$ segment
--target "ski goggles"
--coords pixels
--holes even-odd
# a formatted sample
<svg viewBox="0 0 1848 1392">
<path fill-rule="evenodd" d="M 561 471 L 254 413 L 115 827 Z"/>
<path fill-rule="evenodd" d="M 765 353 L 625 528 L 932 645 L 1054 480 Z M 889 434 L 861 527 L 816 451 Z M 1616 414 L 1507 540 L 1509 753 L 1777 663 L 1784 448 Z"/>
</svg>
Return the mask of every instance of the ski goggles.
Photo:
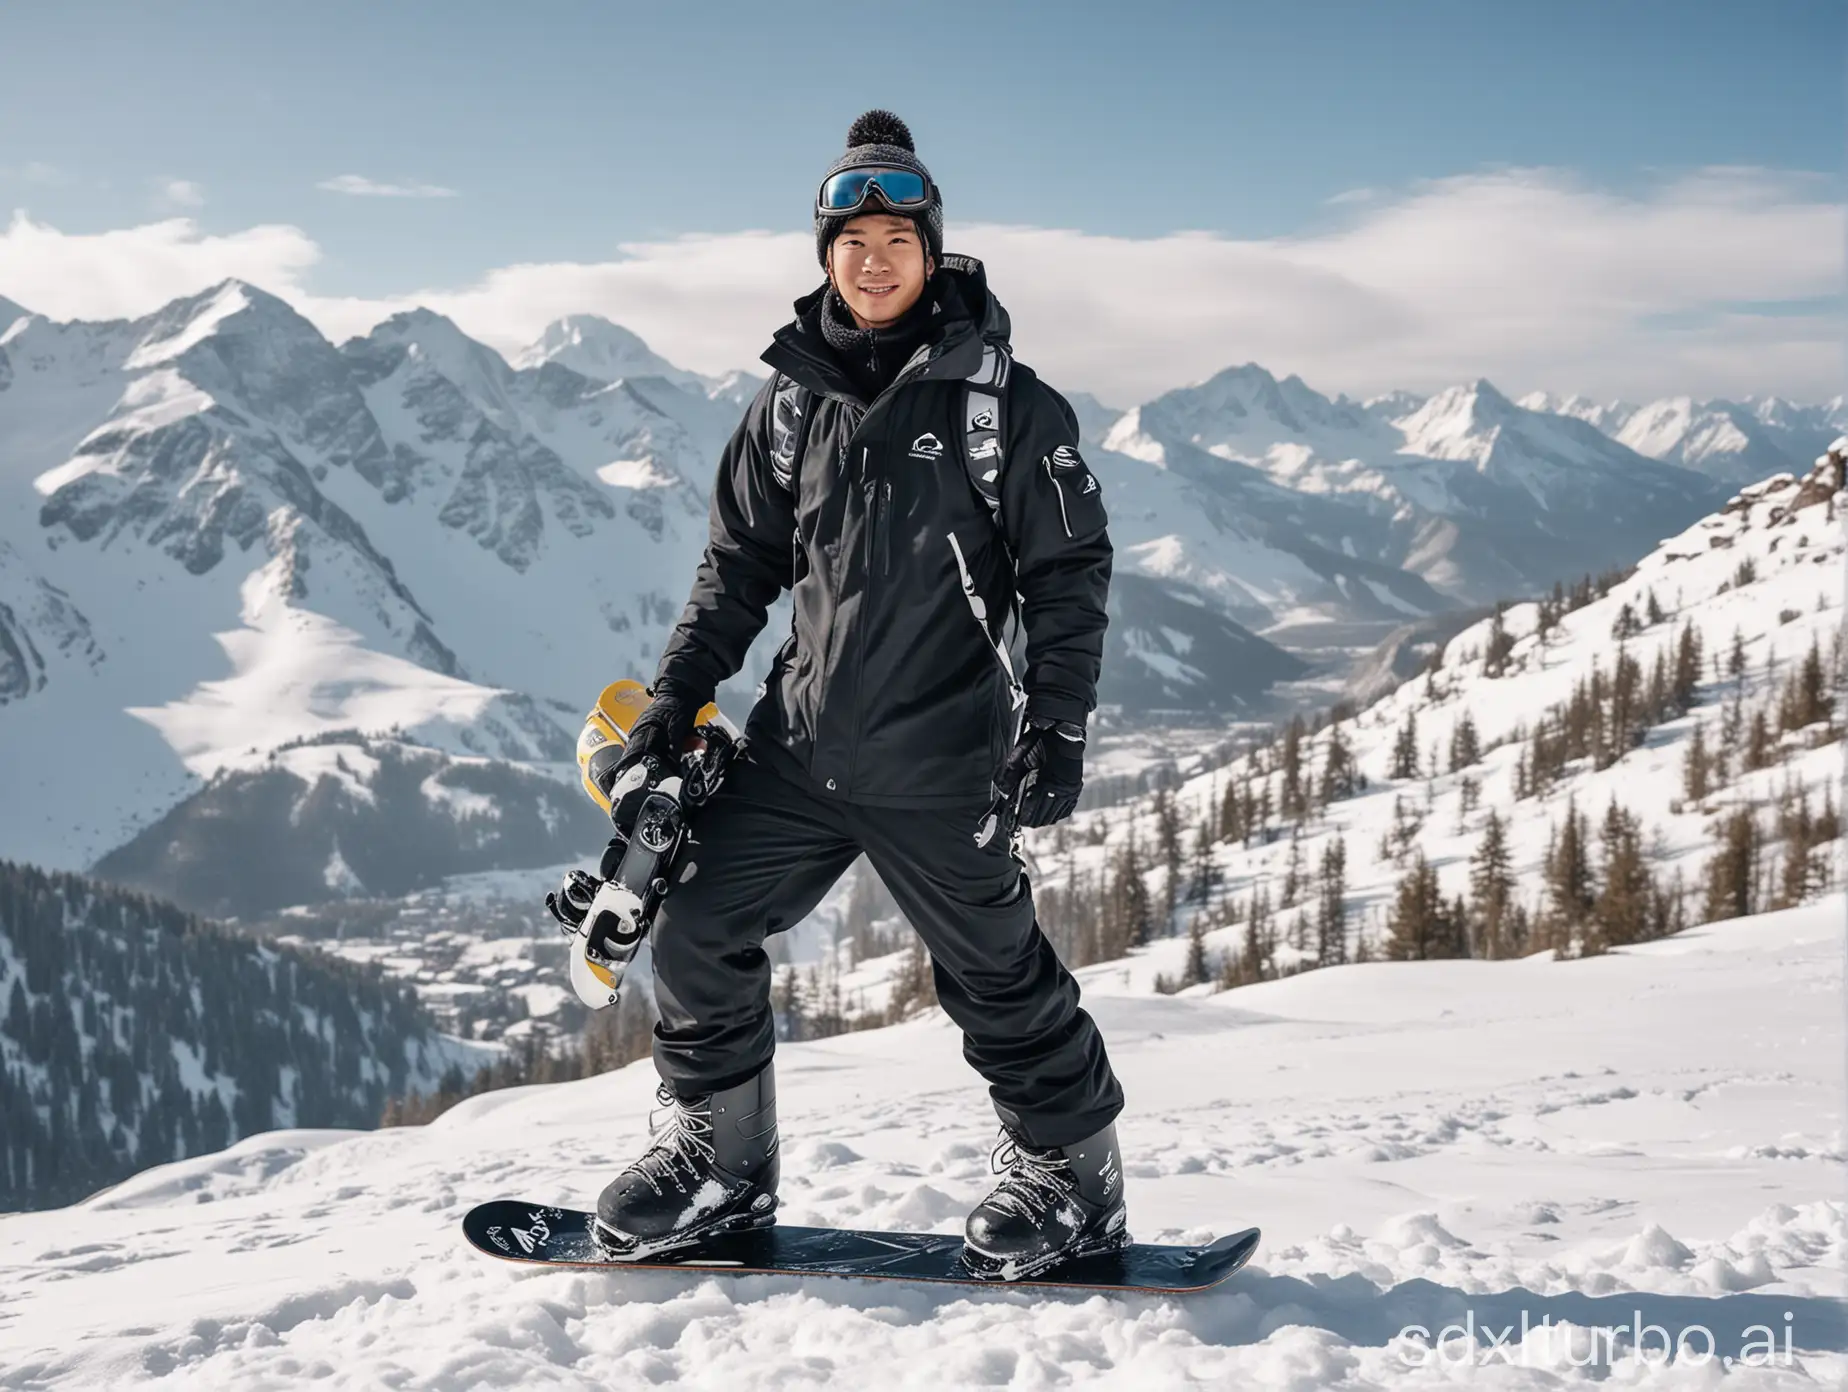
<svg viewBox="0 0 1848 1392">
<path fill-rule="evenodd" d="M 829 177 L 821 186 L 817 196 L 817 213 L 821 215 L 851 214 L 862 210 L 874 194 L 887 208 L 906 211 L 930 206 L 934 197 L 934 190 L 929 180 L 916 172 L 889 168 L 865 167 L 843 171 Z"/>
</svg>

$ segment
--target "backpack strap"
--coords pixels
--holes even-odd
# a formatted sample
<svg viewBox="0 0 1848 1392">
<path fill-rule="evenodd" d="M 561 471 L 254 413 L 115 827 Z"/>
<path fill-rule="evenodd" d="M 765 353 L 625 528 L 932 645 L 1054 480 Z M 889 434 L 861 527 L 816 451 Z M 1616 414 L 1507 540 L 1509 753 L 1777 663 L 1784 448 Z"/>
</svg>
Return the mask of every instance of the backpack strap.
<svg viewBox="0 0 1848 1392">
<path fill-rule="evenodd" d="M 773 473 L 779 486 L 794 494 L 796 473 L 806 439 L 814 394 L 784 374 L 778 373 L 774 391 L 771 431 L 771 458 Z"/>
<path fill-rule="evenodd" d="M 984 344 L 981 364 L 965 381 L 964 406 L 965 438 L 964 461 L 971 483 L 986 504 L 998 530 L 1001 524 L 1001 475 L 1004 463 L 1005 418 L 1005 389 L 1011 366 L 1011 354 L 1003 344 Z"/>
<path fill-rule="evenodd" d="M 964 464 L 971 484 L 984 501 L 997 530 L 1001 525 L 1002 474 L 1004 459 L 1006 385 L 1011 369 L 1011 354 L 1005 345 L 985 344 L 980 365 L 964 380 Z M 772 418 L 771 463 L 777 484 L 792 493 L 805 443 L 815 394 L 786 375 L 778 373 L 774 389 Z"/>
</svg>

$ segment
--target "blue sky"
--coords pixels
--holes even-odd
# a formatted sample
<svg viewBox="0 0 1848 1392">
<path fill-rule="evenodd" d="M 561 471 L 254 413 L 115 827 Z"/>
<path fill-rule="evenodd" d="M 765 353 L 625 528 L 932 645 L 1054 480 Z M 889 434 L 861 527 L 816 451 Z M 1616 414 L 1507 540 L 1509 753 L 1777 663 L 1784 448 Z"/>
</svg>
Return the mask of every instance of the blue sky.
<svg viewBox="0 0 1848 1392">
<path fill-rule="evenodd" d="M 626 243 L 806 226 L 812 186 L 857 110 L 886 103 L 908 118 L 945 193 L 951 228 L 998 223 L 1144 241 L 1197 230 L 1242 244 L 1339 235 L 1376 206 L 1441 181 L 1514 171 L 1619 198 L 1656 198 L 1664 186 L 1720 166 L 1808 176 L 1801 198 L 1840 202 L 1848 4 L 1437 3 L 906 5 L 353 4 L 310 5 L 71 3 L 0 8 L 0 208 L 74 239 L 184 216 L 200 238 L 288 226 L 313 245 L 312 259 L 288 272 L 300 294 L 370 300 L 475 283 L 501 266 L 608 261 Z M 1713 303 L 1766 303 L 1773 318 L 1835 286 L 1716 285 Z M 361 196 L 320 187 L 342 176 L 452 196 Z M 1662 332 L 1709 312 L 1674 298 L 1646 309 Z M 0 292 L 35 304 L 16 272 Z"/>
</svg>

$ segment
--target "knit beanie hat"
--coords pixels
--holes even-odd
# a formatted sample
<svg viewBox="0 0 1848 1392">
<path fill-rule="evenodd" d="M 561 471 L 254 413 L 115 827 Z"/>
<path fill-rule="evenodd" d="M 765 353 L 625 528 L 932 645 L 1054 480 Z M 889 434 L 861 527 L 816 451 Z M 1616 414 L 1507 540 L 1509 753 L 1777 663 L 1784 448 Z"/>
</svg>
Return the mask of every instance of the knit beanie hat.
<svg viewBox="0 0 1848 1392">
<path fill-rule="evenodd" d="M 825 172 L 820 183 L 845 170 L 870 166 L 882 166 L 914 172 L 926 178 L 932 191 L 930 204 L 920 210 L 889 210 L 900 216 L 908 216 L 917 225 L 929 256 L 940 265 L 942 260 L 943 224 L 940 196 L 926 166 L 916 157 L 912 136 L 905 122 L 890 111 L 875 109 L 864 113 L 851 124 L 846 139 L 847 150 Z M 816 213 L 815 224 L 818 258 L 825 267 L 829 246 L 851 215 Z"/>
</svg>

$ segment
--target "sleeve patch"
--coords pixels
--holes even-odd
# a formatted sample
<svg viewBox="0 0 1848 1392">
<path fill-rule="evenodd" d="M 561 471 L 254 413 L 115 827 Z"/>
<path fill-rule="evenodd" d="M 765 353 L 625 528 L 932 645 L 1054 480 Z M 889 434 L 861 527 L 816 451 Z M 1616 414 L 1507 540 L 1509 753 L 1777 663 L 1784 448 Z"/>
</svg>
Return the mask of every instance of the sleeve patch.
<svg viewBox="0 0 1848 1392">
<path fill-rule="evenodd" d="M 1081 469 L 1084 462 L 1076 448 L 1070 445 L 1061 444 L 1054 449 L 1049 457 L 1053 468 L 1061 473 Z"/>
</svg>

